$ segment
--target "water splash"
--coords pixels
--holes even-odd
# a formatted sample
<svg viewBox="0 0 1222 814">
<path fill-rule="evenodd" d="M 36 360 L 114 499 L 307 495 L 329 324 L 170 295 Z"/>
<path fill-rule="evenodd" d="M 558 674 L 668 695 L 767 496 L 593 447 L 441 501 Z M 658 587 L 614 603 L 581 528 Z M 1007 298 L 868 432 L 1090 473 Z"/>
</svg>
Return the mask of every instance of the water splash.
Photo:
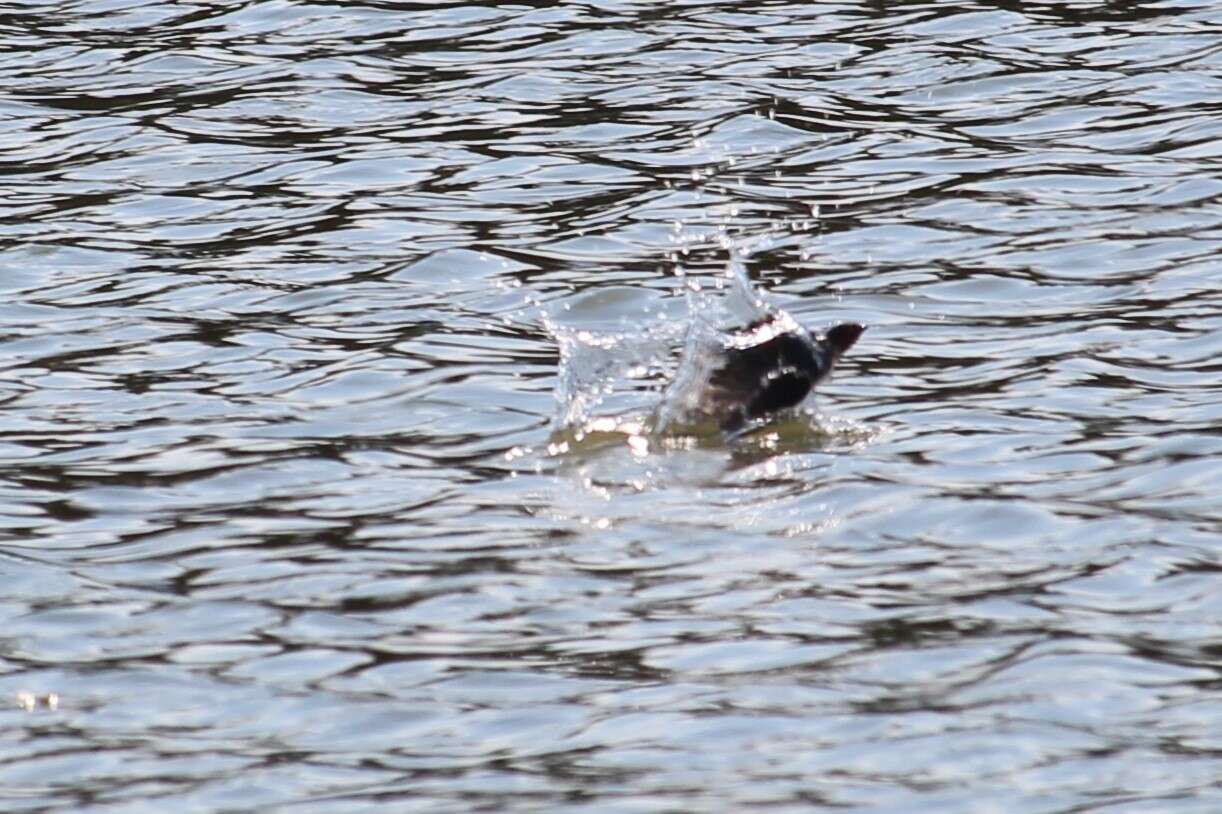
<svg viewBox="0 0 1222 814">
<path fill-rule="evenodd" d="M 643 330 L 633 332 L 628 330 L 606 331 L 567 327 L 548 317 L 544 323 L 559 345 L 560 371 L 556 391 L 558 409 L 553 424 L 554 429 L 582 426 L 601 416 L 641 417 L 649 411 L 648 404 L 673 365 L 672 348 L 679 333 L 677 327 L 664 321 L 645 326 Z"/>
<path fill-rule="evenodd" d="M 787 314 L 767 301 L 763 294 L 753 287 L 742 260 L 735 255 L 727 265 L 723 277 L 715 281 L 716 294 L 696 285 L 690 285 L 687 292 L 688 310 L 688 325 L 679 364 L 658 405 L 654 427 L 657 432 L 663 433 L 684 422 L 685 417 L 695 413 L 700 397 L 719 361 L 721 351 L 728 342 L 727 331 L 737 325 L 747 324 L 770 314 Z M 705 428 L 690 427 L 699 434 Z"/>
<path fill-rule="evenodd" d="M 545 324 L 559 345 L 561 366 L 556 391 L 557 407 L 549 453 L 565 454 L 625 443 L 639 457 L 658 447 L 720 446 L 746 438 L 766 449 L 821 445 L 833 439 L 859 442 L 868 434 L 865 429 L 844 419 L 831 419 L 810 409 L 798 412 L 797 417 L 769 422 L 763 433 L 757 426 L 740 435 L 727 436 L 718 426 L 700 417 L 699 402 L 721 358 L 722 351 L 734 342 L 731 330 L 767 317 L 788 329 L 800 329 L 799 323 L 752 284 L 741 256 L 733 254 L 722 273 L 707 281 L 685 276 L 686 313 L 682 319 L 646 319 L 602 329 L 566 327 L 553 313 L 544 317 Z"/>
</svg>

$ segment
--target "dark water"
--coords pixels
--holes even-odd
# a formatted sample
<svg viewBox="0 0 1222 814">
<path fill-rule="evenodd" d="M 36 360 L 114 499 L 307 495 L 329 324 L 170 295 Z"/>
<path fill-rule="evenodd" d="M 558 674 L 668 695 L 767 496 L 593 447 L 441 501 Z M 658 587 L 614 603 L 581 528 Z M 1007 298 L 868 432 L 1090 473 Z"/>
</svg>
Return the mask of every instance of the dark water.
<svg viewBox="0 0 1222 814">
<path fill-rule="evenodd" d="M 1219 7 L 1196 2 L 666 3 L 154 3 L 101 1 L 0 6 L 0 619 L 0 810 L 8 812 L 762 811 L 1196 813 L 1222 811 L 1222 38 Z M 714 290 L 731 247 L 746 252 L 754 282 L 811 327 L 852 319 L 871 326 L 820 396 L 819 410 L 859 433 L 732 446 L 628 445 L 550 455 L 561 354 L 549 327 L 651 335 L 686 318 L 686 289 Z"/>
</svg>

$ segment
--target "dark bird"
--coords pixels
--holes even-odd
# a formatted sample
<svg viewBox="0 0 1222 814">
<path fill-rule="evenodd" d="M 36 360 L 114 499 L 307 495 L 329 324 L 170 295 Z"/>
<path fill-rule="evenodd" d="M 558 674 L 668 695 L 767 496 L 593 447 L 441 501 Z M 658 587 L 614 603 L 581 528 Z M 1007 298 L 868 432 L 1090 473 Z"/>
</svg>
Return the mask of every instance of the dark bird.
<svg viewBox="0 0 1222 814">
<path fill-rule="evenodd" d="M 744 428 L 748 423 L 802 403 L 813 387 L 828 376 L 839 357 L 858 340 L 866 326 L 855 323 L 839 323 L 823 334 L 805 330 L 786 314 L 779 312 L 760 319 L 729 335 L 697 402 L 697 412 L 717 422 L 723 431 L 732 433 Z"/>
</svg>

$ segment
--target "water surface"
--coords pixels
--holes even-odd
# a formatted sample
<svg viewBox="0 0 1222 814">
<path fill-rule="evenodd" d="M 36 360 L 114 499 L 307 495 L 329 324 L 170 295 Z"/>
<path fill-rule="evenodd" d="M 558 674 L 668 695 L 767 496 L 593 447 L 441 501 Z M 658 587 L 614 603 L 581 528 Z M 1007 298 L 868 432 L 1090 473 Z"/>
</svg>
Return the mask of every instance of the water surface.
<svg viewBox="0 0 1222 814">
<path fill-rule="evenodd" d="M 1214 7 L 1196 2 L 934 3 L 152 3 L 103 1 L 5 5 L 0 58 L 0 359 L 0 698 L 0 808 L 11 812 L 733 811 L 1214 813 L 1222 806 L 1220 533 L 1222 296 L 1222 30 Z M 853 319 L 871 326 L 815 403 L 828 423 L 867 430 L 853 437 L 640 447 L 617 442 L 580 454 L 551 454 L 563 365 L 555 325 L 681 341 L 691 284 L 714 292 L 731 247 L 744 252 L 754 284 L 811 328 Z"/>
</svg>

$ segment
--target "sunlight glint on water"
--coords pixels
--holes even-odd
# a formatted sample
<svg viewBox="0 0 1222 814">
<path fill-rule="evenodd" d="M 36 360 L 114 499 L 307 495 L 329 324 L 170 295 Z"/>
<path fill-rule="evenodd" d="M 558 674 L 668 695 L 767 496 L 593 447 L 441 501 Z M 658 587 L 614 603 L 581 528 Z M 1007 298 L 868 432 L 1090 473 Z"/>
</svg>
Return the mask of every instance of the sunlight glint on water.
<svg viewBox="0 0 1222 814">
<path fill-rule="evenodd" d="M 7 697 L 0 811 L 158 812 L 789 811 L 1215 814 L 1219 801 L 1219 399 L 1222 39 L 1212 4 L 1188 3 L 753 3 L 476 5 L 60 3 L 0 14 L 5 193 L 0 201 L 0 616 L 0 693 Z M 812 330 L 853 321 L 870 327 L 804 409 L 743 435 L 656 431 L 676 372 L 761 308 L 779 308 Z"/>
</svg>

